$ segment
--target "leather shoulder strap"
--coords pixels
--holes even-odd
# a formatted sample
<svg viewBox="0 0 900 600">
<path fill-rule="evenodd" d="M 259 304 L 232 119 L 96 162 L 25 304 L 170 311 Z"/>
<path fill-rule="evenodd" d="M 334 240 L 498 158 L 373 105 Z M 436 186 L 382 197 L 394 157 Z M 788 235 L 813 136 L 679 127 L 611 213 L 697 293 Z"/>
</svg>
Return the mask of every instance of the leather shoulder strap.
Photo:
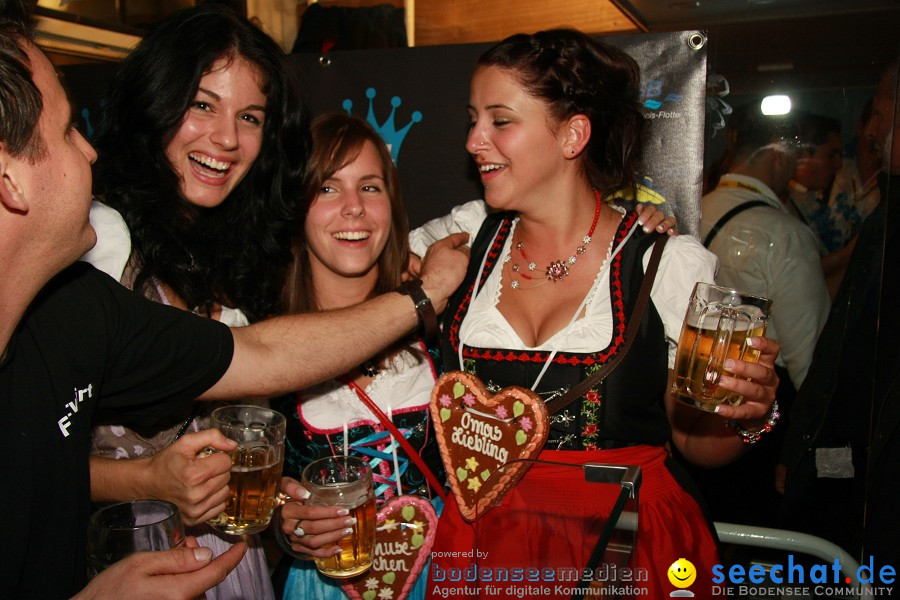
<svg viewBox="0 0 900 600">
<path fill-rule="evenodd" d="M 752 200 L 745 203 L 740 204 L 734 207 L 722 216 L 715 224 L 708 233 L 703 242 L 704 247 L 708 248 L 714 238 L 725 224 L 738 214 L 750 208 L 761 206 L 771 206 L 767 203 L 760 200 Z"/>
</svg>

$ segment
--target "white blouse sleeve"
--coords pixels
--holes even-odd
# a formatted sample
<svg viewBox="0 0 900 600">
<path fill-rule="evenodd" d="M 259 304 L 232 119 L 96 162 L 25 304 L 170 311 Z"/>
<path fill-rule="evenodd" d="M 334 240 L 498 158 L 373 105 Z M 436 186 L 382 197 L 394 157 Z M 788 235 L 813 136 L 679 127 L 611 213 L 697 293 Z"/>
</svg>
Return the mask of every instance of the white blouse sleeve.
<svg viewBox="0 0 900 600">
<path fill-rule="evenodd" d="M 422 258 L 431 244 L 453 233 L 466 232 L 470 235 L 469 244 L 473 241 L 488 213 L 489 209 L 483 200 L 473 200 L 453 208 L 449 214 L 429 221 L 420 227 L 410 232 L 409 237 L 411 251 Z"/>
<path fill-rule="evenodd" d="M 90 222 L 97 235 L 97 241 L 94 247 L 82 256 L 80 260 L 90 263 L 95 267 L 111 276 L 117 281 L 121 281 L 123 273 L 131 254 L 131 242 L 129 229 L 121 215 L 114 209 L 100 202 L 93 200 L 90 209 Z"/>
<path fill-rule="evenodd" d="M 715 276 L 718 264 L 718 258 L 701 245 L 697 239 L 689 235 L 674 236 L 666 243 L 651 293 L 651 299 L 663 322 L 669 347 L 669 369 L 674 368 L 675 356 L 678 340 L 693 288 L 697 282 L 715 283 Z M 642 259 L 645 271 L 652 251 L 652 246 L 646 252 Z"/>
</svg>

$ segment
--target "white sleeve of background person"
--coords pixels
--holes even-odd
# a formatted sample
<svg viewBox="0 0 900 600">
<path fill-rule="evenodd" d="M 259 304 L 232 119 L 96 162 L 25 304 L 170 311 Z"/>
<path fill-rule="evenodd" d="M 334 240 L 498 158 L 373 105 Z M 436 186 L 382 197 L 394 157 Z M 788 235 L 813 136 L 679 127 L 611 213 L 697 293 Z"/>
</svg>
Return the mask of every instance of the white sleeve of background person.
<svg viewBox="0 0 900 600">
<path fill-rule="evenodd" d="M 411 251 L 422 258 L 431 244 L 453 233 L 466 232 L 470 235 L 469 243 L 473 242 L 475 236 L 486 217 L 489 209 L 483 200 L 473 200 L 453 208 L 449 214 L 434 219 L 411 231 L 409 237 Z"/>
<path fill-rule="evenodd" d="M 773 301 L 771 322 L 781 347 L 781 356 L 787 368 L 794 386 L 799 389 L 809 368 L 818 336 L 824 325 L 830 309 L 830 302 L 814 234 L 803 224 L 798 222 L 782 229 L 769 246 L 767 270 L 771 277 L 769 284 Z"/>
<path fill-rule="evenodd" d="M 668 365 L 670 369 L 674 368 L 675 356 L 682 325 L 694 286 L 698 282 L 714 283 L 718 262 L 716 255 L 706 249 L 694 237 L 687 235 L 679 235 L 668 240 L 660 260 L 658 271 L 651 290 L 651 299 L 663 323 L 668 346 Z M 645 272 L 652 253 L 652 246 L 644 253 L 643 264 Z"/>
<path fill-rule="evenodd" d="M 94 200 L 91 205 L 90 212 L 90 221 L 97 235 L 97 242 L 92 249 L 82 256 L 81 260 L 90 263 L 96 268 L 108 274 L 117 281 L 121 281 L 122 276 L 131 254 L 131 242 L 129 229 L 121 215 L 114 209 L 98 201 Z"/>
</svg>

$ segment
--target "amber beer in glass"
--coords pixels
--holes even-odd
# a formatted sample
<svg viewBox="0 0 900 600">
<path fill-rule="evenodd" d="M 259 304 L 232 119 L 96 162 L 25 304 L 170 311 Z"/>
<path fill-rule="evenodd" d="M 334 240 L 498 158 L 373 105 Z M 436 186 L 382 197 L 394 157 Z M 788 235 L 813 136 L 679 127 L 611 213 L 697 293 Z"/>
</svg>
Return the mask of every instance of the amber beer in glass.
<svg viewBox="0 0 900 600">
<path fill-rule="evenodd" d="M 712 411 L 720 404 L 738 405 L 743 398 L 739 395 L 718 386 L 722 374 L 733 375 L 724 368 L 724 362 L 728 358 L 750 362 L 758 361 L 760 352 L 749 347 L 747 339 L 764 335 L 772 304 L 769 299 L 727 288 L 704 283 L 697 283 L 693 291 L 681 333 L 676 354 L 673 392 L 680 401 L 703 410 Z"/>
<path fill-rule="evenodd" d="M 286 425 L 284 415 L 267 408 L 250 405 L 234 405 L 217 408 L 212 414 L 212 425 L 230 439 L 238 443 L 238 447 L 230 453 L 232 464 L 229 485 L 229 494 L 224 512 L 209 523 L 226 534 L 237 535 L 252 534 L 265 530 L 272 517 L 283 467 L 285 429 Z"/>
<path fill-rule="evenodd" d="M 319 571 L 328 576 L 338 578 L 352 577 L 368 570 L 374 559 L 376 520 L 375 498 L 371 467 L 360 458 L 338 456 L 319 459 L 309 464 L 302 473 L 302 485 L 311 494 L 304 503 L 308 505 L 341 506 L 349 510 L 349 516 L 356 519 L 350 534 L 341 539 L 338 543 L 342 550 L 340 554 L 325 558 L 316 557 L 315 562 Z"/>
</svg>

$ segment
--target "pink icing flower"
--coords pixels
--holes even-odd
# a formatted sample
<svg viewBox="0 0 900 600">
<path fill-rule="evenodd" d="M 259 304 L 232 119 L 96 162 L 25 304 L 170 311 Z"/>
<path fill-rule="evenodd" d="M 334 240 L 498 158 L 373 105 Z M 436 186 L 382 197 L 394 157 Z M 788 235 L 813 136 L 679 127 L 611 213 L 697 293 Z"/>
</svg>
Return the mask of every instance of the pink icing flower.
<svg viewBox="0 0 900 600">
<path fill-rule="evenodd" d="M 503 419 L 507 417 L 508 413 L 505 407 L 503 406 L 498 406 L 495 412 L 498 418 Z"/>
<path fill-rule="evenodd" d="M 451 399 L 448 394 L 443 394 L 443 395 L 439 397 L 439 403 L 444 407 L 449 407 L 451 404 Z"/>
<path fill-rule="evenodd" d="M 467 392 L 463 397 L 463 400 L 466 405 L 470 407 L 474 405 L 475 404 L 475 400 L 474 396 L 471 392 Z"/>
<path fill-rule="evenodd" d="M 528 432 L 532 429 L 532 422 L 530 417 L 524 416 L 519 419 L 519 425 L 523 431 Z"/>
<path fill-rule="evenodd" d="M 585 394 L 585 399 L 590 402 L 596 404 L 600 402 L 600 395 L 595 391 L 590 391 Z"/>
</svg>

